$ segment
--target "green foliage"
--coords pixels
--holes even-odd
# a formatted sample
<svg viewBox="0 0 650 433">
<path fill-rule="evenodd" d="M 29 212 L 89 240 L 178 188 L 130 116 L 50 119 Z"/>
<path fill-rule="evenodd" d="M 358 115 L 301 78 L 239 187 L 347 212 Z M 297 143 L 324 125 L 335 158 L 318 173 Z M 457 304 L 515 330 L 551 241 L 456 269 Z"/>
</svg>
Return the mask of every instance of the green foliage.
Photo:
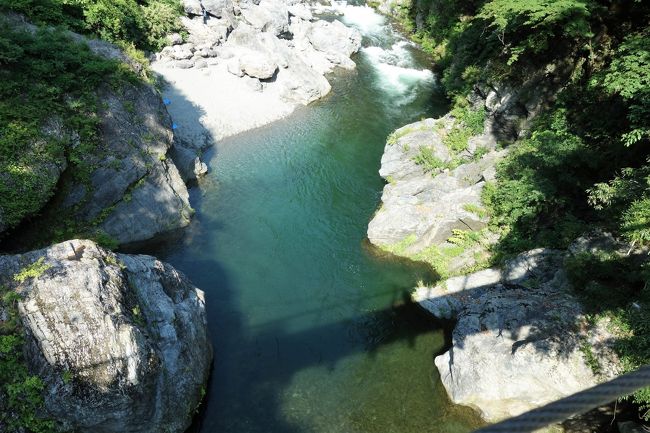
<svg viewBox="0 0 650 433">
<path fill-rule="evenodd" d="M 646 197 L 644 198 L 633 202 L 623 214 L 622 219 L 621 229 L 623 233 L 628 239 L 634 243 L 645 244 L 650 244 L 650 198 Z"/>
<path fill-rule="evenodd" d="M 28 18 L 38 24 L 61 25 L 78 32 L 91 34 L 123 46 L 132 44 L 141 49 L 153 50 L 162 48 L 166 43 L 165 38 L 167 34 L 181 30 L 182 26 L 179 19 L 183 12 L 180 1 L 176 0 L 0 0 L 0 9 L 8 9 L 25 14 Z"/>
<path fill-rule="evenodd" d="M 18 295 L 14 292 L 0 286 L 0 310 L 4 310 L 7 316 L 6 320 L 0 322 L 0 431 L 11 433 L 21 433 L 25 432 L 38 433 L 51 433 L 58 431 L 54 422 L 44 417 L 43 410 L 43 398 L 42 394 L 44 387 L 42 380 L 37 376 L 29 374 L 23 354 L 24 338 L 18 316 L 17 305 Z"/>
<path fill-rule="evenodd" d="M 454 154 L 458 154 L 466 150 L 468 146 L 468 140 L 473 136 L 483 133 L 486 113 L 484 108 L 476 109 L 472 109 L 469 105 L 468 101 L 464 98 L 456 98 L 453 108 L 450 113 L 455 119 L 454 125 L 451 131 L 443 137 L 443 142 L 450 150 Z"/>
<path fill-rule="evenodd" d="M 486 209 L 477 205 L 470 203 L 466 203 L 468 204 L 463 205 L 463 209 L 478 216 L 480 218 L 484 218 L 488 216 L 488 213 Z"/>
<path fill-rule="evenodd" d="M 434 155 L 433 149 L 430 147 L 420 147 L 417 155 L 413 157 L 413 161 L 418 165 L 422 166 L 423 170 L 426 172 L 435 172 L 445 167 L 445 163 Z"/>
<path fill-rule="evenodd" d="M 627 104 L 627 118 L 631 128 L 623 134 L 622 138 L 625 144 L 629 146 L 650 137 L 650 29 L 644 29 L 643 31 L 627 36 L 618 48 L 609 66 L 603 71 L 592 78 L 591 85 L 602 89 L 612 95 L 619 95 Z"/>
<path fill-rule="evenodd" d="M 470 135 L 478 135 L 484 132 L 484 124 L 486 117 L 486 110 L 482 107 L 478 109 L 472 109 L 469 105 L 468 101 L 464 98 L 460 98 L 456 100 L 453 108 L 450 113 L 461 125 L 469 130 Z"/>
<path fill-rule="evenodd" d="M 587 196 L 585 191 L 599 173 L 595 170 L 605 157 L 587 146 L 581 138 L 569 130 L 566 110 L 561 109 L 541 119 L 530 137 L 516 144 L 506 158 L 497 168 L 498 183 L 486 185 L 482 198 L 492 217 L 491 224 L 507 235 L 502 242 L 501 246 L 505 253 L 513 254 L 530 247 L 542 245 L 554 247 L 565 247 L 586 229 L 583 219 L 587 210 Z"/>
<path fill-rule="evenodd" d="M 37 278 L 43 274 L 47 269 L 51 268 L 51 265 L 44 263 L 44 257 L 40 257 L 37 261 L 33 263 L 21 270 L 18 274 L 14 275 L 14 280 L 20 283 L 25 281 L 30 278 Z"/>
<path fill-rule="evenodd" d="M 460 269 L 453 272 L 450 269 L 450 265 L 453 260 L 465 253 L 471 248 L 479 246 L 482 243 L 486 233 L 485 231 L 470 231 L 454 229 L 450 237 L 444 245 L 433 245 L 410 257 L 414 260 L 421 261 L 430 265 L 440 278 L 448 278 L 460 272 L 469 272 L 484 267 L 487 263 L 480 257 L 476 257 L 476 263 L 472 268 Z"/>
<path fill-rule="evenodd" d="M 589 314 L 599 318 L 608 318 L 613 324 L 618 333 L 615 348 L 618 353 L 625 371 L 632 371 L 650 362 L 650 263 L 640 264 L 642 258 L 601 251 L 596 253 L 581 253 L 567 259 L 566 264 L 567 274 L 575 292 L 579 295 Z M 645 388 L 633 394 L 632 399 L 640 405 L 645 419 L 649 420 L 650 398 L 650 388 Z"/>
<path fill-rule="evenodd" d="M 494 36 L 504 45 L 508 56 L 507 65 L 515 64 L 521 56 L 543 53 L 552 47 L 552 43 L 560 37 L 564 39 L 586 39 L 592 36 L 589 20 L 592 4 L 591 0 L 491 0 L 484 5 L 476 17 L 488 22 Z"/>
<path fill-rule="evenodd" d="M 468 128 L 460 127 L 455 126 L 450 132 L 443 137 L 443 142 L 449 149 L 452 153 L 457 154 L 467 149 L 468 145 L 468 139 L 472 136 L 472 132 Z"/>
<path fill-rule="evenodd" d="M 96 146 L 98 122 L 96 115 L 95 91 L 101 84 L 123 78 L 123 73 L 115 62 L 98 58 L 84 45 L 75 43 L 60 31 L 39 30 L 34 34 L 13 30 L 3 24 L 0 28 L 0 41 L 12 46 L 20 47 L 20 56 L 6 56 L 0 66 L 0 117 L 3 121 L 0 131 L 0 209 L 5 224 L 12 228 L 25 217 L 36 213 L 52 195 L 58 179 L 58 173 L 67 160 L 69 164 L 78 166 L 80 173 L 87 171 L 83 169 L 83 155 L 91 151 Z"/>
</svg>

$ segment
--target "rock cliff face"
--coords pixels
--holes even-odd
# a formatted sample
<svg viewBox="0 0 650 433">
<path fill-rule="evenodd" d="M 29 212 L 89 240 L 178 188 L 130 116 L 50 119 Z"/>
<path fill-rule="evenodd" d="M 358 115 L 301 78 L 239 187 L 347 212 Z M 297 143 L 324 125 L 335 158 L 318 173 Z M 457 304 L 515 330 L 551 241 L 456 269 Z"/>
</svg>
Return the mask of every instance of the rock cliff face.
<svg viewBox="0 0 650 433">
<path fill-rule="evenodd" d="M 185 179 L 197 177 L 194 168 L 201 151 L 217 140 L 263 125 L 287 116 L 298 106 L 305 105 L 326 95 L 331 87 L 324 75 L 338 68 L 351 69 L 356 66 L 349 57 L 360 49 L 361 34 L 336 20 L 330 22 L 316 18 L 309 4 L 291 0 L 264 0 L 257 2 L 230 0 L 202 3 L 206 11 L 204 16 L 197 0 L 184 0 L 187 16 L 182 19 L 188 33 L 186 41 L 179 35 L 173 35 L 169 41 L 173 44 L 154 56 L 153 67 L 169 84 L 165 90 L 165 95 L 171 102 L 169 109 L 178 127 L 173 155 Z"/>
<path fill-rule="evenodd" d="M 107 84 L 97 89 L 99 130 L 93 151 L 83 154 L 81 161 L 71 164 L 64 155 L 35 170 L 46 172 L 48 181 L 42 187 L 48 190 L 47 199 L 54 190 L 54 197 L 41 203 L 58 223 L 67 220 L 66 224 L 78 226 L 80 231 L 92 235 L 102 232 L 120 244 L 146 240 L 169 230 L 186 226 L 191 219 L 188 191 L 173 161 L 167 155 L 173 143 L 172 122 L 159 94 L 152 86 L 144 82 L 135 83 L 123 81 L 118 86 Z M 78 34 L 68 33 L 72 41 L 85 44 L 97 55 L 122 62 L 138 73 L 142 67 L 115 46 L 101 40 L 90 40 Z M 79 145 L 79 135 L 77 131 L 65 129 L 55 117 L 42 127 L 47 134 L 67 143 L 66 148 L 72 148 Z M 36 28 L 16 16 L 8 16 L 7 21 L 10 25 L 33 32 Z M 45 221 L 40 227 L 38 218 L 34 226 L 21 231 L 29 235 L 50 229 Z M 21 232 L 14 244 L 24 244 L 32 241 L 22 242 Z M 4 231 L 0 209 L 0 235 Z"/>
<path fill-rule="evenodd" d="M 369 224 L 367 234 L 371 243 L 379 247 L 401 255 L 417 259 L 432 248 L 454 247 L 448 240 L 459 230 L 465 232 L 479 232 L 486 226 L 487 220 L 482 211 L 480 196 L 485 183 L 494 178 L 494 166 L 504 152 L 495 150 L 496 142 L 489 133 L 470 138 L 466 149 L 455 155 L 443 138 L 450 133 L 454 120 L 449 116 L 439 119 L 428 119 L 405 126 L 395 131 L 388 140 L 381 162 L 380 175 L 388 181 L 382 195 L 382 204 Z M 447 272 L 457 271 L 473 264 L 473 254 L 479 251 L 472 251 L 472 255 L 459 257 L 450 266 Z"/>
<path fill-rule="evenodd" d="M 90 175 L 90 185 L 75 183 L 71 187 L 61 207 L 74 210 L 74 214 L 88 221 L 94 220 L 104 213 L 100 228 L 120 244 L 149 239 L 160 233 L 176 228 L 185 226 L 190 222 L 191 211 L 187 189 L 173 161 L 166 156 L 171 146 L 173 137 L 170 118 L 158 94 L 148 85 L 125 85 L 118 94 L 106 88 L 99 93 L 104 107 L 100 112 L 101 124 L 100 146 L 95 154 L 87 156 L 87 163 L 95 168 Z"/>
<path fill-rule="evenodd" d="M 208 376 L 212 353 L 207 335 L 203 293 L 172 267 L 151 257 L 116 254 L 102 249 L 90 241 L 73 240 L 22 255 L 0 256 L 0 284 L 20 294 L 19 307 L 20 317 L 27 335 L 27 357 L 30 370 L 41 377 L 45 384 L 45 401 L 47 413 L 68 429 L 83 432 L 182 432 L 188 427 L 195 409 L 201 399 Z"/>
<path fill-rule="evenodd" d="M 562 264 L 565 256 L 564 252 L 540 249 L 523 253 L 501 269 L 489 269 L 449 279 L 432 288 L 420 287 L 413 293 L 413 299 L 436 317 L 456 320 L 450 351 L 435 358 L 442 382 L 453 402 L 477 408 L 487 421 L 495 421 L 516 415 L 597 384 L 598 379 L 586 364 L 581 348 L 586 341 L 611 342 L 611 337 L 603 327 L 587 328 L 579 302 L 570 294 Z M 610 367 L 607 372 L 613 374 L 617 371 Z"/>
</svg>

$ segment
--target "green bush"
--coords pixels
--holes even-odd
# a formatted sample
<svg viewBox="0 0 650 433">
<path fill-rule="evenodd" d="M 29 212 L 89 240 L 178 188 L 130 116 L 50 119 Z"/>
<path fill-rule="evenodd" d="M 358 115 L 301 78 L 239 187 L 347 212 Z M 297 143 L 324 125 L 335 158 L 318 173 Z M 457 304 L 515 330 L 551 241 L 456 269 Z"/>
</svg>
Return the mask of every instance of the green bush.
<svg viewBox="0 0 650 433">
<path fill-rule="evenodd" d="M 429 147 L 421 147 L 418 154 L 413 157 L 413 161 L 418 165 L 422 166 L 423 170 L 426 172 L 435 172 L 445 167 L 445 163 L 433 154 L 433 149 Z"/>
<path fill-rule="evenodd" d="M 31 20 L 38 24 L 61 25 L 78 32 L 94 35 L 122 46 L 132 44 L 140 49 L 153 50 L 162 48 L 166 43 L 165 38 L 167 34 L 181 30 L 182 26 L 179 19 L 183 12 L 180 0 L 0 0 L 0 9 L 10 10 L 25 14 Z"/>
<path fill-rule="evenodd" d="M 590 315 L 597 318 L 609 318 L 618 330 L 618 338 L 615 345 L 625 371 L 632 371 L 650 362 L 650 264 L 640 265 L 638 256 L 622 256 L 616 253 L 606 252 L 589 253 L 585 252 L 568 258 L 565 265 L 570 282 Z M 650 388 L 645 388 L 633 394 L 633 400 L 640 405 L 645 419 L 650 421 Z"/>
<path fill-rule="evenodd" d="M 95 90 L 104 83 L 122 79 L 124 73 L 115 62 L 98 58 L 84 45 L 75 43 L 60 31 L 39 30 L 34 34 L 11 30 L 7 25 L 0 25 L 0 45 L 19 47 L 19 51 L 5 57 L 0 65 L 0 117 L 3 122 L 0 133 L 0 209 L 4 223 L 10 227 L 14 226 L 25 217 L 36 213 L 51 196 L 58 181 L 54 165 L 63 165 L 66 160 L 73 165 L 82 165 L 82 156 L 96 146 L 98 122 L 96 115 Z M 74 140 L 72 131 L 76 131 L 78 137 Z"/>
</svg>

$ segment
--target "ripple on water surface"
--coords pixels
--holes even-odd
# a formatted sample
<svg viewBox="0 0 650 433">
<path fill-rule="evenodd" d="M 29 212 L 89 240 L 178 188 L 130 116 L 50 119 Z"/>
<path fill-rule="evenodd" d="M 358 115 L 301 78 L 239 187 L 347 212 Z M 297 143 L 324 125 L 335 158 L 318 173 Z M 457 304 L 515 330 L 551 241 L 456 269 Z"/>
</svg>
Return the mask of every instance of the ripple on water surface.
<svg viewBox="0 0 650 433">
<path fill-rule="evenodd" d="M 206 293 L 209 324 L 215 350 L 215 363 L 206 403 L 192 431 L 206 433 L 286 433 L 459 433 L 471 431 L 479 422 L 471 411 L 449 405 L 433 364 L 433 357 L 444 347 L 443 334 L 429 318 L 404 301 L 417 281 L 433 278 L 425 268 L 372 253 L 364 240 L 367 224 L 378 204 L 383 184 L 377 173 L 386 137 L 395 128 L 427 116 L 442 114 L 447 106 L 443 98 L 435 96 L 435 82 L 424 59 L 411 44 L 401 38 L 371 8 L 339 5 L 344 21 L 364 32 L 364 50 L 354 57 L 358 69 L 333 74 L 333 94 L 280 122 L 221 141 L 208 157 L 211 161 L 211 173 L 199 189 L 191 190 L 192 202 L 198 213 L 182 239 L 160 246 L 157 253 L 186 273 Z"/>
</svg>

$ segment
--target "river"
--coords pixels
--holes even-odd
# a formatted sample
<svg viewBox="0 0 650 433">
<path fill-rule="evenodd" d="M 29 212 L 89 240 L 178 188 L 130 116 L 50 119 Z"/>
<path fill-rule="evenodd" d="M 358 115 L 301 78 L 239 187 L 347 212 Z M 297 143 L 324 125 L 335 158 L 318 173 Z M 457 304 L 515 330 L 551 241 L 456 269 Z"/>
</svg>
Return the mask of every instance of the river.
<svg viewBox="0 0 650 433">
<path fill-rule="evenodd" d="M 460 433 L 472 431 L 480 422 L 472 411 L 449 404 L 432 359 L 445 346 L 443 332 L 425 315 L 407 302 L 409 290 L 419 281 L 433 278 L 426 268 L 374 253 L 365 240 L 366 225 L 379 204 L 383 182 L 377 173 L 386 137 L 393 129 L 418 119 L 443 114 L 448 104 L 438 91 L 429 60 L 369 7 L 341 6 L 343 21 L 362 30 L 364 48 L 353 58 L 358 65 L 355 71 L 339 71 L 329 77 L 334 89 L 328 97 L 296 112 L 290 118 L 219 142 L 206 156 L 211 172 L 190 194 L 197 215 L 182 237 L 146 250 L 175 265 L 206 293 L 209 326 L 216 356 L 206 401 L 191 431 L 205 433 Z"/>
</svg>

